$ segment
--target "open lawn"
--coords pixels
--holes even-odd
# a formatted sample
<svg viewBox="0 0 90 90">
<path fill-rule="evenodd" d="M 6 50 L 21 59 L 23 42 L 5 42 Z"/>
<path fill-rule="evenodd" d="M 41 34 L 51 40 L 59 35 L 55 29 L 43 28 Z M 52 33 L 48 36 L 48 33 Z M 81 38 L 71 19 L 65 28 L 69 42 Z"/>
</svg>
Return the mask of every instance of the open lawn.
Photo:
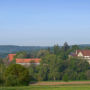
<svg viewBox="0 0 90 90">
<path fill-rule="evenodd" d="M 90 90 L 90 81 L 77 81 L 63 82 L 64 81 L 60 82 L 53 82 L 49 81 L 51 82 L 38 82 L 34 83 L 36 82 L 30 84 L 30 86 L 26 86 L 16 87 L 0 87 L 0 90 Z"/>
<path fill-rule="evenodd" d="M 90 85 L 68 85 L 70 86 L 66 85 L 62 85 L 60 86 L 33 86 L 19 87 L 6 87 L 0 88 L 0 90 L 90 90 Z"/>
</svg>

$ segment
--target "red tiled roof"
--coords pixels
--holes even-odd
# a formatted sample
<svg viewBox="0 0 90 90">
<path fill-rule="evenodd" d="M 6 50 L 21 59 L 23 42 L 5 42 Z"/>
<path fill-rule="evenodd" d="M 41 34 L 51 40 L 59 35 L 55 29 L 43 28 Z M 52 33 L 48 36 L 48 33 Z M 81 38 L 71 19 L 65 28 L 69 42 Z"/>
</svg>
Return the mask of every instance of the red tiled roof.
<svg viewBox="0 0 90 90">
<path fill-rule="evenodd" d="M 90 56 L 90 50 L 78 50 L 76 51 L 78 55 L 79 51 L 80 52 L 84 55 L 82 56 Z"/>
<path fill-rule="evenodd" d="M 8 57 L 9 61 L 12 61 L 14 57 L 16 54 L 8 54 Z"/>
<path fill-rule="evenodd" d="M 16 61 L 16 63 L 29 63 L 34 61 L 34 63 L 40 63 L 40 60 L 42 59 L 37 58 L 33 58 L 25 59 L 21 59 L 17 58 Z"/>
<path fill-rule="evenodd" d="M 82 51 L 80 50 L 76 50 L 76 54 L 77 54 Z"/>
</svg>

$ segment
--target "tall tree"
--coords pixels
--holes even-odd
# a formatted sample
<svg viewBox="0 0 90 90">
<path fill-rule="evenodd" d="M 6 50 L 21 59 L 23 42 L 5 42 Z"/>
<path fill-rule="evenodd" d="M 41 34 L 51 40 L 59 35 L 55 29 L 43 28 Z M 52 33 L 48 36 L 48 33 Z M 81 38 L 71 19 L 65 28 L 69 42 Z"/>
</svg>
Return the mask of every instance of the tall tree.
<svg viewBox="0 0 90 90">
<path fill-rule="evenodd" d="M 62 47 L 65 52 L 70 48 L 67 42 L 65 42 L 63 46 L 64 47 Z"/>
<path fill-rule="evenodd" d="M 0 85 L 3 85 L 4 84 L 5 76 L 4 77 L 5 70 L 6 68 L 4 64 L 0 64 Z"/>
<path fill-rule="evenodd" d="M 54 54 L 56 55 L 60 54 L 60 48 L 58 44 L 54 46 Z"/>
<path fill-rule="evenodd" d="M 77 51 L 75 50 L 80 49 L 78 45 L 72 45 L 72 51 Z"/>
</svg>

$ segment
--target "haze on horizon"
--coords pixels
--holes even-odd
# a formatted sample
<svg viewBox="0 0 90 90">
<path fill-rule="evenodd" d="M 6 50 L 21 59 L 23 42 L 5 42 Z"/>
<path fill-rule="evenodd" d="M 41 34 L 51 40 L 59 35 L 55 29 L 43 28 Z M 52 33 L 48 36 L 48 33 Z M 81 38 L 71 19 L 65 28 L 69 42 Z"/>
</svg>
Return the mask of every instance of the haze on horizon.
<svg viewBox="0 0 90 90">
<path fill-rule="evenodd" d="M 16 45 L 35 46 L 51 46 L 58 43 L 58 44 L 62 45 L 66 40 L 69 44 L 90 44 L 90 0 L 0 0 L 0 45 Z"/>
</svg>

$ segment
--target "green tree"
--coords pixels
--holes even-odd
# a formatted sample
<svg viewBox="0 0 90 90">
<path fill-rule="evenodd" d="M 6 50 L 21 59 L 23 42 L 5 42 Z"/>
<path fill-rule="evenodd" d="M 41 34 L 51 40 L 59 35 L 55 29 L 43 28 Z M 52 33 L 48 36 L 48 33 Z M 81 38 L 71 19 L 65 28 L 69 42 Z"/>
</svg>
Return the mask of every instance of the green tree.
<svg viewBox="0 0 90 90">
<path fill-rule="evenodd" d="M 87 80 L 90 80 L 90 69 L 86 71 L 86 74 Z"/>
<path fill-rule="evenodd" d="M 27 68 L 29 69 L 29 73 L 31 81 L 36 81 L 37 79 L 37 74 L 39 70 L 38 71 L 38 66 L 36 66 L 33 64 L 32 64 Z"/>
<path fill-rule="evenodd" d="M 63 79 L 63 81 L 68 81 L 68 75 L 66 74 L 64 74 Z"/>
<path fill-rule="evenodd" d="M 73 70 L 73 71 L 80 72 L 86 72 L 84 71 L 88 70 L 89 66 L 89 64 L 90 63 L 86 62 L 86 60 L 75 58 L 71 58 L 69 61 L 69 68 Z"/>
<path fill-rule="evenodd" d="M 37 53 L 37 57 L 40 58 L 41 58 L 49 54 L 49 51 L 47 50 L 41 50 Z"/>
<path fill-rule="evenodd" d="M 67 52 L 69 49 L 70 48 L 67 42 L 65 42 L 62 48 L 64 52 Z"/>
<path fill-rule="evenodd" d="M 58 44 L 54 46 L 54 54 L 56 55 L 60 54 L 60 48 Z"/>
<path fill-rule="evenodd" d="M 48 80 L 48 74 L 49 70 L 48 66 L 42 65 L 39 67 L 39 71 L 37 75 L 37 79 L 40 81 L 44 81 Z"/>
<path fill-rule="evenodd" d="M 30 81 L 29 73 L 28 69 L 21 65 L 17 64 L 13 64 L 9 66 L 8 67 L 5 72 L 5 76 L 6 78 L 5 83 L 7 86 L 11 86 L 24 85 L 28 85 Z"/>
<path fill-rule="evenodd" d="M 87 78 L 84 72 L 82 72 L 78 74 L 80 75 L 79 76 L 80 80 L 86 80 Z"/>
<path fill-rule="evenodd" d="M 4 64 L 3 60 L 4 59 L 0 58 L 0 64 Z"/>
<path fill-rule="evenodd" d="M 59 56 L 61 58 L 59 59 L 66 60 L 68 59 L 68 54 L 66 54 L 66 53 L 62 51 Z"/>
<path fill-rule="evenodd" d="M 44 71 L 43 71 L 45 73 L 44 75 L 45 75 L 45 78 L 47 79 L 47 76 L 49 80 L 59 80 L 60 77 L 60 73 L 59 73 L 59 67 L 58 67 L 59 61 L 57 60 L 57 55 L 54 55 L 54 54 L 48 54 L 48 55 L 42 58 L 42 61 L 41 61 L 41 66 L 43 69 L 42 70 L 44 69 Z M 45 68 L 46 67 L 46 68 Z M 42 74 L 43 74 L 43 73 Z M 47 75 L 48 75 L 48 76 Z"/>
<path fill-rule="evenodd" d="M 47 49 L 50 54 L 51 52 L 51 50 L 49 46 L 48 49 Z"/>
<path fill-rule="evenodd" d="M 72 49 L 71 47 L 72 51 L 76 51 L 76 50 L 80 49 L 78 45 L 72 45 Z"/>
<path fill-rule="evenodd" d="M 4 85 L 5 77 L 4 75 L 6 67 L 5 68 L 4 64 L 0 64 L 0 85 Z"/>
<path fill-rule="evenodd" d="M 25 52 L 17 52 L 15 57 L 14 58 L 14 59 L 19 58 L 26 58 L 27 57 L 27 53 Z"/>
</svg>

